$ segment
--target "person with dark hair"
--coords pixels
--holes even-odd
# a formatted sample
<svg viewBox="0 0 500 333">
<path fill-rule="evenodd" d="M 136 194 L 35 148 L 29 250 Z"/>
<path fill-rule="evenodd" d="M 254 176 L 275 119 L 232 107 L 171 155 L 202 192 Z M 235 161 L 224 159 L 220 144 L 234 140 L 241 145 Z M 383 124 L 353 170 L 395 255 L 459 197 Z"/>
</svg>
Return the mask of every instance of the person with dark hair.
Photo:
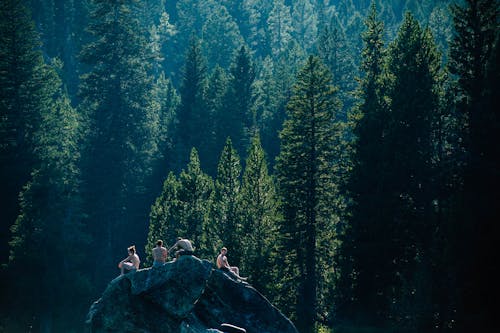
<svg viewBox="0 0 500 333">
<path fill-rule="evenodd" d="M 244 281 L 248 278 L 244 277 L 239 276 L 239 268 L 235 266 L 230 266 L 227 259 L 227 249 L 226 247 L 222 247 L 221 251 L 217 258 L 216 264 L 218 268 L 226 272 L 230 273 L 235 277 L 240 280 Z"/>
<path fill-rule="evenodd" d="M 175 256 L 177 260 L 181 255 L 192 255 L 194 254 L 194 250 L 192 245 L 190 241 L 181 237 L 178 237 L 176 243 L 168 250 L 169 254 L 170 252 L 175 249 L 179 249 L 175 252 Z"/>
<path fill-rule="evenodd" d="M 139 257 L 136 252 L 135 245 L 133 245 L 127 248 L 129 256 L 118 263 L 118 268 L 120 268 L 121 272 L 120 276 L 124 274 L 124 270 L 135 271 L 139 269 L 140 261 Z"/>
<path fill-rule="evenodd" d="M 163 247 L 163 242 L 162 240 L 158 240 L 156 244 L 157 246 L 152 250 L 153 256 L 153 267 L 159 267 L 164 265 L 166 261 L 168 254 L 167 248 Z"/>
</svg>

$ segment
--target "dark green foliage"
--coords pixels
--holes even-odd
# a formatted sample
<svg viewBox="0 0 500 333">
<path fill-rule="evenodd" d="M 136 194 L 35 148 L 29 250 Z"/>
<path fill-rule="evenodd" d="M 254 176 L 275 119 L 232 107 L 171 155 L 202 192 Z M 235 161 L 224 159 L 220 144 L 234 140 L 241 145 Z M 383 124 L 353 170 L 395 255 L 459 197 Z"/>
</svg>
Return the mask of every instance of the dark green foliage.
<svg viewBox="0 0 500 333">
<path fill-rule="evenodd" d="M 325 25 L 319 36 L 316 47 L 318 55 L 331 71 L 334 85 L 339 86 L 339 97 L 343 105 L 344 119 L 347 119 L 347 114 L 353 105 L 354 99 L 353 95 L 355 87 L 354 77 L 356 76 L 356 71 L 352 56 L 353 53 L 347 43 L 345 34 L 336 16 L 333 16 L 330 25 Z"/>
<path fill-rule="evenodd" d="M 212 204 L 209 226 L 207 233 L 213 256 L 217 255 L 223 245 L 231 252 L 231 262 L 233 266 L 239 263 L 243 254 L 242 243 L 242 236 L 241 221 L 239 207 L 239 198 L 241 186 L 241 170 L 240 159 L 232 144 L 232 141 L 228 138 L 219 159 L 214 190 L 211 200 Z"/>
<path fill-rule="evenodd" d="M 363 99 L 359 108 L 361 117 L 355 131 L 358 137 L 356 146 L 355 165 L 349 186 L 354 203 L 349 226 L 346 231 L 342 254 L 344 287 L 351 280 L 352 295 L 345 299 L 351 299 L 350 317 L 371 325 L 382 326 L 389 324 L 404 327 L 430 327 L 432 320 L 432 310 L 428 306 L 431 295 L 429 290 L 432 279 L 431 266 L 431 252 L 433 237 L 432 201 L 436 195 L 433 182 L 434 177 L 432 136 L 439 105 L 440 56 L 437 52 L 429 31 L 423 30 L 411 15 L 407 14 L 396 39 L 390 46 L 388 54 L 388 80 L 384 79 L 382 68 L 382 25 L 376 20 L 373 8 L 367 22 L 367 31 L 364 36 L 365 43 L 363 69 L 365 73 L 360 92 Z"/>
<path fill-rule="evenodd" d="M 463 167 L 463 172 L 459 175 L 463 185 L 452 208 L 457 211 L 456 220 L 451 229 L 453 233 L 453 256 L 461 259 L 456 262 L 456 269 L 458 294 L 457 327 L 463 331 L 470 330 L 478 320 L 481 327 L 487 327 L 493 323 L 494 314 L 492 309 L 495 299 L 489 287 L 495 283 L 492 263 L 498 261 L 498 255 L 494 248 L 498 231 L 498 214 L 500 179 L 498 171 L 499 159 L 498 143 L 500 124 L 498 112 L 498 57 L 499 27 L 498 23 L 499 5 L 497 1 L 469 0 L 461 6 L 452 6 L 455 33 L 450 45 L 449 63 L 450 71 L 456 79 L 454 86 L 453 93 L 459 127 L 459 135 L 463 140 L 460 147 L 464 152 L 458 161 Z M 467 249 L 462 244 L 468 244 Z"/>
<path fill-rule="evenodd" d="M 230 65 L 234 51 L 238 49 L 244 42 L 240 34 L 238 27 L 224 6 L 216 6 L 209 14 L 203 26 L 202 31 L 203 49 L 207 59 L 208 65 L 212 68 L 216 65 L 226 68 Z"/>
<path fill-rule="evenodd" d="M 85 30 L 88 20 L 89 9 L 87 0 L 37 0 L 35 1 L 19 1 L 22 3 L 31 3 L 32 16 L 35 21 L 37 29 L 41 36 L 45 56 L 59 58 L 63 63 L 60 75 L 73 100 L 78 88 L 79 79 L 77 75 L 81 72 L 83 65 L 78 60 L 78 53 L 82 46 L 87 40 L 88 36 Z"/>
<path fill-rule="evenodd" d="M 207 83 L 207 72 L 206 61 L 202 54 L 201 46 L 199 40 L 192 38 L 187 54 L 185 65 L 183 71 L 183 77 L 180 92 L 181 102 L 177 111 L 177 143 L 176 153 L 179 163 L 178 167 L 185 165 L 188 159 L 191 148 L 194 147 L 198 150 L 202 150 L 202 142 L 208 135 L 208 127 L 204 125 L 208 118 L 207 109 L 205 103 L 204 96 Z"/>
<path fill-rule="evenodd" d="M 291 39 L 292 26 L 292 22 L 290 8 L 285 4 L 284 0 L 276 0 L 267 20 L 267 36 L 270 48 L 269 52 L 274 58 L 278 58 L 286 49 Z"/>
<path fill-rule="evenodd" d="M 254 52 L 256 57 L 264 57 L 270 54 L 270 42 L 268 38 L 268 31 L 267 33 L 268 26 L 267 21 L 270 13 L 273 7 L 273 2 L 265 0 L 242 0 L 242 16 L 246 19 L 241 23 L 240 28 L 241 32 L 251 50 Z"/>
<path fill-rule="evenodd" d="M 72 291 L 75 298 L 82 302 L 86 302 L 90 290 L 88 281 L 89 275 L 80 273 L 80 278 L 75 279 L 72 275 L 77 273 L 84 257 L 78 248 L 88 244 L 88 236 L 83 232 L 82 217 L 80 206 L 78 161 L 80 157 L 78 149 L 80 118 L 71 106 L 68 98 L 63 92 L 60 80 L 54 68 L 41 64 L 36 70 L 38 78 L 42 84 L 37 94 L 38 99 L 33 101 L 38 107 L 31 112 L 37 112 L 39 119 L 39 125 L 31 134 L 31 145 L 34 156 L 30 181 L 25 185 L 19 197 L 21 211 L 15 223 L 11 228 L 12 235 L 8 268 L 11 273 L 15 273 L 15 290 L 9 291 L 17 294 L 15 301 L 10 305 L 15 309 L 23 309 L 23 315 L 19 320 L 19 324 L 26 325 L 29 321 L 43 329 L 63 330 L 70 322 L 53 323 L 54 319 L 62 315 L 69 315 L 74 318 L 73 325 L 81 319 L 77 313 L 82 310 L 81 306 L 67 307 L 71 304 L 66 297 L 67 292 Z M 61 264 L 53 265 L 55 257 Z M 32 315 L 37 318 L 32 322 Z"/>
<path fill-rule="evenodd" d="M 179 225 L 179 215 L 180 203 L 178 198 L 178 194 L 180 183 L 174 174 L 171 171 L 163 184 L 162 192 L 151 208 L 149 224 L 149 230 L 145 252 L 147 256 L 145 265 L 151 265 L 153 260 L 152 255 L 152 250 L 156 245 L 157 240 L 163 240 L 166 247 L 169 243 L 173 244 L 177 237 L 185 232 Z"/>
<path fill-rule="evenodd" d="M 427 328 L 432 326 L 432 310 L 426 304 L 426 300 L 431 295 L 427 286 L 432 280 L 430 269 L 431 262 L 429 249 L 432 245 L 433 236 L 432 201 L 435 197 L 432 137 L 433 125 L 437 116 L 439 104 L 440 64 L 441 55 L 437 51 L 433 38 L 429 30 L 421 30 L 418 23 L 408 12 L 396 39 L 389 48 L 389 60 L 388 68 L 392 80 L 388 95 L 391 101 L 391 111 L 387 135 L 389 153 L 386 170 L 390 175 L 386 190 L 388 201 L 392 206 L 389 210 L 392 235 L 394 248 L 390 249 L 391 253 L 400 253 L 392 256 L 395 268 L 394 274 L 390 281 L 394 281 L 400 287 L 395 295 L 399 309 L 394 312 L 396 321 L 405 326 Z"/>
<path fill-rule="evenodd" d="M 220 139 L 217 135 L 218 127 L 218 122 L 221 112 L 223 112 L 224 100 L 227 92 L 229 76 L 222 67 L 216 66 L 210 76 L 205 96 L 207 111 L 207 117 L 204 124 L 207 135 L 203 140 L 205 149 L 202 151 L 207 154 L 201 154 L 201 158 L 206 166 L 207 173 L 211 175 L 215 175 L 217 170 L 218 159 L 218 154 L 214 154 L 214 152 L 218 152 L 221 148 L 219 146 L 224 133 L 219 133 Z"/>
<path fill-rule="evenodd" d="M 281 221 L 276 190 L 272 177 L 268 174 L 268 166 L 258 133 L 253 138 L 248 152 L 242 179 L 242 183 L 239 198 L 239 207 L 242 233 L 240 238 L 242 253 L 240 268 L 241 275 L 248 276 L 253 286 L 272 300 L 277 299 L 278 291 L 278 277 L 281 273 L 277 264 L 279 260 L 278 248 L 282 242 L 279 235 L 279 225 Z"/>
<path fill-rule="evenodd" d="M 79 321 L 82 307 L 65 308 L 69 304 L 64 296 L 66 291 L 76 288 L 81 290 L 73 294 L 79 302 L 86 302 L 89 290 L 87 281 L 88 275 L 82 274 L 80 279 L 72 279 L 70 275 L 76 272 L 82 258 L 74 249 L 88 241 L 82 230 L 78 190 L 79 173 L 78 162 L 79 118 L 69 101 L 55 68 L 45 64 L 40 49 L 40 42 L 28 9 L 19 1 L 5 1 L 0 6 L 0 53 L 1 118 L 0 129 L 1 141 L 0 146 L 2 193 L 1 201 L 2 219 L 2 253 L 9 254 L 7 287 L 1 291 L 10 304 L 1 304 L 3 313 L 16 316 L 18 324 L 11 329 L 19 329 L 29 323 L 40 329 L 63 329 L 70 321 L 52 324 L 55 317 L 67 315 Z M 59 258 L 61 265 L 52 269 L 52 256 Z M 4 248 L 10 236 L 10 251 Z M 54 67 L 61 71 L 60 62 L 54 62 Z M 2 262 L 6 262 L 7 257 L 2 257 Z"/>
<path fill-rule="evenodd" d="M 256 85 L 257 94 L 256 101 L 256 117 L 257 125 L 261 134 L 263 147 L 268 155 L 271 166 L 274 165 L 274 161 L 280 150 L 279 133 L 282 129 L 286 111 L 286 105 L 290 97 L 293 83 L 297 73 L 307 56 L 297 43 L 291 42 L 287 50 L 274 62 L 270 55 L 264 59 L 260 73 L 261 77 L 257 80 Z"/>
<path fill-rule="evenodd" d="M 336 90 L 331 84 L 331 78 L 327 69 L 318 58 L 310 56 L 298 75 L 288 107 L 288 114 L 281 136 L 282 144 L 276 167 L 277 176 L 283 212 L 283 222 L 281 228 L 285 241 L 282 255 L 285 260 L 283 270 L 283 288 L 281 294 L 286 296 L 281 305 L 292 316 L 301 332 L 313 332 L 317 319 L 316 313 L 323 305 L 318 303 L 320 293 L 324 292 L 324 283 L 330 279 L 333 272 L 332 267 L 327 264 L 333 255 L 334 230 L 337 219 L 332 203 L 335 192 L 335 179 L 333 147 L 336 130 L 334 124 L 335 114 L 340 107 L 335 95 Z"/>
<path fill-rule="evenodd" d="M 170 64 L 172 61 L 172 55 L 169 54 L 169 47 L 173 39 L 177 32 L 174 25 L 171 22 L 169 13 L 162 11 L 157 24 L 153 24 L 150 26 L 146 26 L 149 32 L 149 46 L 152 59 L 153 57 L 152 73 L 156 76 L 161 75 L 160 71 L 170 70 Z M 170 77 L 174 73 L 169 73 Z"/>
<path fill-rule="evenodd" d="M 246 151 L 255 121 L 253 108 L 254 96 L 254 91 L 255 69 L 250 56 L 246 47 L 242 46 L 236 54 L 230 69 L 231 76 L 229 80 L 223 106 L 216 118 L 216 135 L 218 144 L 216 148 L 223 146 L 222 141 L 229 136 L 234 144 L 236 151 L 241 154 Z"/>
<path fill-rule="evenodd" d="M 151 198 L 147 190 L 149 185 L 148 181 L 157 152 L 159 112 L 158 105 L 153 103 L 154 89 L 152 78 L 148 76 L 149 64 L 144 32 L 135 16 L 137 3 L 133 1 L 95 1 L 88 30 L 93 36 L 92 42 L 86 45 L 81 54 L 81 58 L 89 67 L 89 72 L 83 75 L 80 89 L 81 109 L 86 115 L 88 129 L 83 159 L 83 168 L 85 208 L 89 216 L 95 241 L 101 248 L 103 259 L 98 261 L 98 267 L 107 267 L 114 266 L 114 256 L 117 250 L 135 242 L 140 235 L 144 235 L 147 224 L 147 204 Z M 109 277 L 109 269 L 102 273 Z"/>
<path fill-rule="evenodd" d="M 354 114 L 356 122 L 354 129 L 356 140 L 354 145 L 353 168 L 347 186 L 352 202 L 352 214 L 342 236 L 342 241 L 337 260 L 339 266 L 340 276 L 337 282 L 337 291 L 338 317 L 353 320 L 367 320 L 371 316 L 375 316 L 380 309 L 376 306 L 377 298 L 372 290 L 377 290 L 379 282 L 382 276 L 372 274 L 371 269 L 377 269 L 383 255 L 374 250 L 380 248 L 377 242 L 384 243 L 384 239 L 377 240 L 378 234 L 373 232 L 386 224 L 383 213 L 384 205 L 384 192 L 383 187 L 389 176 L 385 171 L 386 165 L 387 143 L 384 137 L 388 120 L 387 106 L 384 97 L 386 86 L 383 74 L 384 51 L 383 32 L 383 23 L 378 20 L 375 6 L 373 4 L 366 20 L 366 30 L 362 36 L 365 43 L 361 68 L 363 75 L 358 94 L 361 101 Z M 375 268 L 370 264 L 375 261 Z"/>
<path fill-rule="evenodd" d="M 183 170 L 179 176 L 179 188 L 178 193 L 179 213 L 177 223 L 177 236 L 187 238 L 191 240 L 195 249 L 197 256 L 202 257 L 206 257 L 212 254 L 210 246 L 211 244 L 206 235 L 207 220 L 210 210 L 210 197 L 214 187 L 212 179 L 201 170 L 200 163 L 197 151 L 193 149 L 190 155 L 190 161 L 187 166 L 187 170 Z M 167 239 L 166 242 L 173 242 L 174 240 Z"/>
<path fill-rule="evenodd" d="M 2 223 L 0 231 L 0 248 L 4 254 L 1 257 L 3 261 L 7 259 L 8 228 L 14 223 L 19 212 L 18 195 L 24 184 L 28 182 L 35 157 L 33 153 L 33 134 L 39 127 L 41 110 L 47 106 L 52 97 L 51 92 L 47 90 L 47 85 L 44 81 L 44 66 L 42 54 L 39 50 L 40 44 L 39 38 L 32 21 L 30 11 L 20 1 L 2 1 L 0 5 L 0 169 L 0 179 L 2 186 L 0 201 L 0 209 L 2 213 Z"/>
<path fill-rule="evenodd" d="M 259 130 L 263 147 L 271 163 L 273 165 L 275 157 L 279 152 L 279 141 L 278 134 L 282 127 L 289 88 L 288 82 L 277 77 L 277 70 L 270 56 L 268 56 L 262 62 L 260 71 L 255 86 L 257 98 L 255 103 L 256 115 L 256 124 Z"/>
<path fill-rule="evenodd" d="M 166 78 L 164 73 L 162 72 L 156 81 L 155 88 L 155 96 L 154 98 L 155 102 L 159 104 L 159 115 L 158 138 L 158 149 L 160 154 L 165 155 L 168 150 L 172 148 L 172 144 L 174 127 L 174 123 L 176 115 L 176 111 L 180 102 L 180 97 L 177 92 L 170 79 Z"/>
<path fill-rule="evenodd" d="M 490 0 L 240 0 L 70 0 L 0 1 L 0 236 L 1 279 L 7 279 L 1 292 L 0 331 L 27 331 L 28 323 L 40 331 L 80 331 L 88 301 L 117 273 L 116 262 L 124 257 L 126 245 L 136 244 L 144 264 L 150 264 L 151 249 L 159 237 L 170 246 L 178 235 L 193 239 L 198 256 L 214 260 L 222 245 L 229 247 L 229 263 L 240 266 L 242 274 L 307 332 L 313 325 L 318 332 L 353 327 L 353 331 L 477 331 L 493 321 L 495 250 L 499 202 L 498 143 L 500 124 L 498 113 L 498 1 Z M 316 145 L 309 135 L 312 97 L 299 87 L 316 87 L 327 81 L 324 114 L 325 135 Z M 312 51 L 325 63 L 307 83 L 304 68 L 295 91 L 291 89 L 299 70 Z M 312 146 L 326 153 L 320 159 L 306 158 Z M 9 239 L 13 258 L 7 266 Z M 331 81 L 321 74 L 326 67 L 331 73 Z M 272 176 L 281 187 L 275 194 Z M 34 260 L 48 252 L 52 257 Z M 267 162 L 275 174 L 267 174 Z M 331 86 L 339 87 L 333 98 Z"/>
<path fill-rule="evenodd" d="M 317 20 L 318 18 L 313 6 L 314 1 L 308 0 L 298 0 L 293 2 L 292 9 L 292 18 L 293 34 L 296 40 L 305 50 L 310 51 L 318 35 L 318 24 Z"/>
</svg>

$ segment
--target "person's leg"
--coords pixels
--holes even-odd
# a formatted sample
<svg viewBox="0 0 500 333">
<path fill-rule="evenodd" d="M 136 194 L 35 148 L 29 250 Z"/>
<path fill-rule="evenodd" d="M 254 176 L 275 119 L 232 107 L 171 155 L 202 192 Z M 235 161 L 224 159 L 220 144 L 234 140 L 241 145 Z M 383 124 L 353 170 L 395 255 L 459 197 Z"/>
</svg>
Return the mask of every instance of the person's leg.
<svg viewBox="0 0 500 333">
<path fill-rule="evenodd" d="M 129 262 L 125 262 L 125 264 L 124 262 L 121 268 L 121 272 L 122 276 L 124 273 L 125 268 L 127 271 L 131 271 L 136 270 L 135 266 L 133 264 Z"/>
<path fill-rule="evenodd" d="M 235 274 L 239 276 L 239 268 L 235 266 L 232 266 L 231 269 Z"/>
</svg>

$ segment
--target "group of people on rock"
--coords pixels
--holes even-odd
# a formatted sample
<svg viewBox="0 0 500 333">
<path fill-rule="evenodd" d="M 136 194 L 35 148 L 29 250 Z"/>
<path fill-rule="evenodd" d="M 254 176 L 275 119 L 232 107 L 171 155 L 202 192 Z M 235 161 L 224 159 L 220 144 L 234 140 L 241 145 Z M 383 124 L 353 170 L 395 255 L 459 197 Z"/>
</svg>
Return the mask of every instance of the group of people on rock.
<svg viewBox="0 0 500 333">
<path fill-rule="evenodd" d="M 153 261 L 153 267 L 161 267 L 167 262 L 168 254 L 175 250 L 175 260 L 184 255 L 194 255 L 194 250 L 190 240 L 180 237 L 178 237 L 174 245 L 167 250 L 163 245 L 163 240 L 158 240 L 155 248 L 152 249 Z M 118 267 L 120 270 L 120 276 L 123 275 L 125 270 L 130 271 L 134 271 L 139 269 L 140 261 L 139 256 L 138 256 L 134 245 L 127 248 L 128 252 L 128 256 L 126 258 L 119 262 Z M 227 273 L 231 274 L 236 278 L 245 282 L 246 278 L 239 275 L 239 268 L 235 266 L 230 266 L 228 262 L 227 255 L 228 251 L 226 247 L 222 247 L 216 261 L 217 268 Z"/>
</svg>

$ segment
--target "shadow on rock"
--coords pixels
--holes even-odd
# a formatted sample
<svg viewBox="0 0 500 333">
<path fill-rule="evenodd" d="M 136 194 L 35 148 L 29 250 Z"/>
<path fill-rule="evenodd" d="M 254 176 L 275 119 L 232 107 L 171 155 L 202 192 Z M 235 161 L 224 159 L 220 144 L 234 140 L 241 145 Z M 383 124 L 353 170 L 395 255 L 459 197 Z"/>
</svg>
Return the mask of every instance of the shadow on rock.
<svg viewBox="0 0 500 333">
<path fill-rule="evenodd" d="M 101 298 L 90 307 L 86 322 L 87 332 L 95 333 L 102 332 L 125 332 L 144 333 L 148 332 L 189 333 L 223 332 L 217 329 L 224 323 L 245 329 L 249 333 L 297 333 L 296 329 L 289 319 L 287 318 L 253 287 L 247 283 L 235 280 L 227 274 L 217 269 L 208 260 L 201 260 L 193 256 L 182 256 L 177 260 L 156 268 L 147 268 L 118 277 L 109 283 Z"/>
</svg>

